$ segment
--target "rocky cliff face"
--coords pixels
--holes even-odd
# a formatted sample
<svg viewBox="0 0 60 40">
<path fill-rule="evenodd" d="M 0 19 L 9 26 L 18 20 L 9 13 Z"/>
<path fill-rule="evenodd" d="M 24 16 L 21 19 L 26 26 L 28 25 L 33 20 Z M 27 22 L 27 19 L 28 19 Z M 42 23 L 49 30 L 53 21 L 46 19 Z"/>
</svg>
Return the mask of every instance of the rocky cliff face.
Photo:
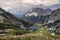
<svg viewBox="0 0 60 40">
<path fill-rule="evenodd" d="M 46 15 L 50 14 L 52 10 L 48 8 L 47 9 L 39 8 L 33 8 L 26 13 L 27 16 L 31 16 L 34 15 L 35 16 Z"/>
<path fill-rule="evenodd" d="M 44 21 L 48 16 L 51 12 L 52 10 L 48 8 L 47 9 L 39 8 L 33 8 L 33 9 L 29 11 L 24 15 L 27 20 L 31 22 L 42 22 L 43 24 Z"/>
<path fill-rule="evenodd" d="M 49 31 L 56 33 L 60 33 L 60 8 L 55 10 L 49 15 L 49 19 L 48 17 L 45 22 L 46 28 L 48 28 Z"/>
<path fill-rule="evenodd" d="M 0 20 L 6 20 L 12 23 L 12 24 L 15 23 L 15 26 L 19 28 L 25 28 L 26 26 L 30 26 L 31 24 L 30 23 L 18 18 L 11 14 L 12 13 L 7 12 L 1 8 L 0 9 Z"/>
</svg>

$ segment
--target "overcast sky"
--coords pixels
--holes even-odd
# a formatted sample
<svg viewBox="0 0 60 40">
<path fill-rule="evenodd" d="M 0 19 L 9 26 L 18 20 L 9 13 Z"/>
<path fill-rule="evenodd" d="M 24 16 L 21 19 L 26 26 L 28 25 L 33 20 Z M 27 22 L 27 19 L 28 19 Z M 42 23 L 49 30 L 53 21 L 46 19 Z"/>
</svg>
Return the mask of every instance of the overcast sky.
<svg viewBox="0 0 60 40">
<path fill-rule="evenodd" d="M 34 7 L 38 5 L 50 6 L 56 4 L 60 4 L 60 1 L 58 0 L 0 0 L 0 7 L 1 7 L 7 11 L 9 11 L 13 13 L 17 14 L 17 12 L 23 13 L 24 12 L 33 7 Z"/>
</svg>

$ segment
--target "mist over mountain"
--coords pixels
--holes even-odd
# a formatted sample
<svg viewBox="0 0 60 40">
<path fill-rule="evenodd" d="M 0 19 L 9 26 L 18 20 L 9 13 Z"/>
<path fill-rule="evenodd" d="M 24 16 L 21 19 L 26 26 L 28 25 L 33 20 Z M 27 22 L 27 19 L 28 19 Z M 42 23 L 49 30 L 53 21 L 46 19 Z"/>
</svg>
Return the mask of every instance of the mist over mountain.
<svg viewBox="0 0 60 40">
<path fill-rule="evenodd" d="M 31 11 L 31 10 L 33 11 L 33 10 L 36 10 L 37 13 L 37 9 L 36 8 L 38 8 L 38 10 L 40 10 L 41 15 L 42 13 L 45 14 L 45 11 L 47 11 L 47 13 L 46 14 L 48 14 L 51 10 L 54 10 L 60 8 L 60 4 L 55 4 L 50 6 L 44 6 L 44 5 L 37 5 L 38 6 L 31 7 L 27 9 L 26 10 L 24 9 L 22 10 L 23 12 L 22 13 L 20 11 L 17 11 L 15 14 L 16 16 L 20 18 L 21 17 L 21 15 L 23 16 L 24 14 L 27 13 L 28 11 Z M 50 10 L 48 11 L 48 10 Z M 41 13 L 41 12 L 43 12 Z M 41 9 L 41 10 L 40 9 Z M 25 11 L 24 11 L 25 10 Z"/>
<path fill-rule="evenodd" d="M 24 14 L 23 19 L 25 19 L 32 22 L 44 22 L 44 21 L 48 16 L 51 12 L 52 10 L 49 8 L 45 9 L 41 8 L 32 8 L 32 10 L 30 10 L 26 13 Z"/>
</svg>

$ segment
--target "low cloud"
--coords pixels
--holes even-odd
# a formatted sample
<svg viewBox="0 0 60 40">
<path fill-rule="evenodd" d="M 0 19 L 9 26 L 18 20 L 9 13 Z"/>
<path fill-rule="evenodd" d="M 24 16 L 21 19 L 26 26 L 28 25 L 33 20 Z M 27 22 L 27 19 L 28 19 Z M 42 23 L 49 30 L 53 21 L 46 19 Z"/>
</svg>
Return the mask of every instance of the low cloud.
<svg viewBox="0 0 60 40">
<path fill-rule="evenodd" d="M 14 11 L 14 13 L 18 11 L 15 10 L 21 11 L 19 12 L 23 13 L 28 10 L 35 6 L 39 5 L 50 6 L 55 4 L 59 4 L 60 2 L 59 0 L 0 0 L 0 7 L 1 7 L 7 11 L 9 11 L 13 13 Z"/>
<path fill-rule="evenodd" d="M 40 5 L 41 4 L 45 6 L 49 6 L 60 3 L 59 0 L 23 0 L 22 3 L 34 5 Z"/>
</svg>

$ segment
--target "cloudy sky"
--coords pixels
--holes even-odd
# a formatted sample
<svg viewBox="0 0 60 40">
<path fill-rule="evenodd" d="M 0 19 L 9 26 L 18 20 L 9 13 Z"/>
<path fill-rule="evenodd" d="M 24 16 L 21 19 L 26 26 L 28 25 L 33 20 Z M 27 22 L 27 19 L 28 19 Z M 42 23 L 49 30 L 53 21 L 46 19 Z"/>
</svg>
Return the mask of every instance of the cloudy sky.
<svg viewBox="0 0 60 40">
<path fill-rule="evenodd" d="M 46 6 L 50 6 L 56 4 L 60 4 L 60 1 L 58 0 L 0 0 L 0 7 L 1 7 L 7 11 L 8 11 L 14 14 L 20 13 L 20 14 L 24 13 L 33 7 L 40 5 Z"/>
</svg>

